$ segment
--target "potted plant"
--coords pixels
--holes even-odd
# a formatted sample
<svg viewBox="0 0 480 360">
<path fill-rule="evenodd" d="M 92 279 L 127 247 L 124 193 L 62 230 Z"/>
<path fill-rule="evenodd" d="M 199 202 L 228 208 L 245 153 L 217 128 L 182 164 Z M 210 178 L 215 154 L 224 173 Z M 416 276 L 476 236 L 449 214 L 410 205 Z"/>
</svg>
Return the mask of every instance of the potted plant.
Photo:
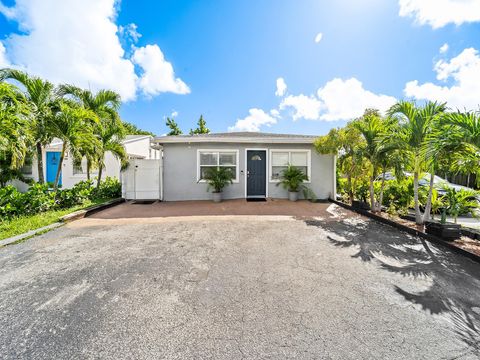
<svg viewBox="0 0 480 360">
<path fill-rule="evenodd" d="M 305 174 L 298 168 L 289 164 L 287 168 L 282 173 L 280 181 L 276 186 L 282 185 L 288 192 L 290 202 L 291 201 L 298 201 L 298 192 L 303 191 L 305 198 L 309 198 L 313 200 L 315 196 L 310 188 L 307 187 L 304 183 L 304 181 L 308 181 L 308 176 Z"/>
<path fill-rule="evenodd" d="M 442 210 L 440 222 L 432 221 L 428 221 L 425 225 L 425 229 L 426 233 L 437 236 L 445 240 L 450 241 L 457 239 L 461 236 L 461 230 L 460 225 L 452 223 L 446 223 L 446 215 L 447 209 L 443 208 Z"/>
<path fill-rule="evenodd" d="M 222 201 L 222 192 L 225 187 L 233 182 L 233 177 L 234 177 L 230 168 L 220 167 L 213 167 L 206 170 L 204 178 L 208 184 L 207 191 L 213 189 L 212 193 L 213 197 L 213 201 L 217 203 Z"/>
</svg>

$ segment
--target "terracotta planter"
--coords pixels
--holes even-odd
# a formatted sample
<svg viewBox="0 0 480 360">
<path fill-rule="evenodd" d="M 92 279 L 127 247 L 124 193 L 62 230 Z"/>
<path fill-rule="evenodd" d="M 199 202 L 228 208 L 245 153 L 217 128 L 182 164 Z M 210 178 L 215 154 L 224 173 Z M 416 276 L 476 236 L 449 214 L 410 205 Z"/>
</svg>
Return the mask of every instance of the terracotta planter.
<svg viewBox="0 0 480 360">
<path fill-rule="evenodd" d="M 298 200 L 298 192 L 292 192 L 290 191 L 288 192 L 289 200 L 294 202 Z"/>
<path fill-rule="evenodd" d="M 437 236 L 443 239 L 448 241 L 452 241 L 460 238 L 461 234 L 461 226 L 457 224 L 447 223 L 443 224 L 436 222 L 429 222 L 425 224 L 425 229 L 426 233 Z"/>
<path fill-rule="evenodd" d="M 212 193 L 213 197 L 213 202 L 218 203 L 222 201 L 222 192 L 214 192 Z"/>
</svg>

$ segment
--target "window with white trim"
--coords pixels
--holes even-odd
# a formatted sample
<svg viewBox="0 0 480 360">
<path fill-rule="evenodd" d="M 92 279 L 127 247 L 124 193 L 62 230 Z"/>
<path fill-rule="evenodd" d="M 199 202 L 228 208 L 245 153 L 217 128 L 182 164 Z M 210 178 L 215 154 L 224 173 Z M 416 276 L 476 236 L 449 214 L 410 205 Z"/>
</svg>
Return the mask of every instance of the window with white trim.
<svg viewBox="0 0 480 360">
<path fill-rule="evenodd" d="M 286 170 L 289 164 L 298 168 L 307 175 L 310 180 L 310 150 L 271 150 L 270 171 L 270 181 L 280 181 L 283 171 Z"/>
<path fill-rule="evenodd" d="M 232 180 L 236 183 L 238 180 L 238 150 L 224 150 L 220 151 L 214 150 L 198 150 L 198 168 L 197 172 L 198 182 L 204 179 L 207 169 L 214 167 L 224 167 L 230 169 L 232 173 L 234 178 Z"/>
</svg>

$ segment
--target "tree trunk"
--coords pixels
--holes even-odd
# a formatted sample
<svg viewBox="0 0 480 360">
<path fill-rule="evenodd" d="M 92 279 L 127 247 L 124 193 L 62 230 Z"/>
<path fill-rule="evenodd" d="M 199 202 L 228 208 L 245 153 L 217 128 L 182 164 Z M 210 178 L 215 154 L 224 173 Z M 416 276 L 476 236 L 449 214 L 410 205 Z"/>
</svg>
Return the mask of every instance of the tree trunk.
<svg viewBox="0 0 480 360">
<path fill-rule="evenodd" d="M 103 166 L 102 167 L 102 162 L 98 162 L 100 163 L 99 168 L 97 182 L 97 186 L 95 187 L 99 188 L 101 181 Z"/>
<path fill-rule="evenodd" d="M 370 192 L 370 203 L 371 211 L 376 213 L 377 209 L 375 202 L 374 185 L 374 177 L 373 174 L 370 178 L 369 190 Z"/>
<path fill-rule="evenodd" d="M 63 164 L 64 157 L 66 149 L 66 145 L 65 141 L 63 142 L 61 154 L 58 166 L 54 184 L 54 190 L 56 191 L 58 188 L 58 184 L 62 168 Z"/>
<path fill-rule="evenodd" d="M 348 175 L 347 178 L 348 195 L 349 195 L 350 204 L 353 204 L 353 199 L 354 201 L 352 187 L 352 182 L 351 175 Z"/>
<path fill-rule="evenodd" d="M 90 178 L 90 160 L 87 156 L 87 179 L 89 182 Z"/>
<path fill-rule="evenodd" d="M 465 186 L 470 187 L 470 173 L 468 173 L 467 176 L 467 185 Z"/>
<path fill-rule="evenodd" d="M 415 216 L 416 224 L 420 224 L 419 225 L 423 224 L 423 220 L 422 216 L 420 212 L 419 201 L 418 187 L 419 173 L 415 169 L 414 174 L 414 198 Z"/>
<path fill-rule="evenodd" d="M 429 191 L 426 204 L 425 206 L 425 210 L 423 218 L 423 222 L 425 222 L 428 220 L 429 220 L 431 209 L 432 201 L 432 197 L 434 181 L 434 175 L 435 175 L 433 170 L 431 170 L 430 181 L 429 187 Z"/>
<path fill-rule="evenodd" d="M 38 178 L 38 182 L 42 185 L 45 181 L 44 177 L 43 156 L 42 146 L 40 142 L 39 141 L 36 145 L 37 157 L 37 162 Z"/>
<path fill-rule="evenodd" d="M 378 211 L 381 212 L 383 201 L 383 196 L 385 181 L 385 169 L 382 174 L 382 178 L 380 190 L 379 199 L 379 206 Z"/>
</svg>

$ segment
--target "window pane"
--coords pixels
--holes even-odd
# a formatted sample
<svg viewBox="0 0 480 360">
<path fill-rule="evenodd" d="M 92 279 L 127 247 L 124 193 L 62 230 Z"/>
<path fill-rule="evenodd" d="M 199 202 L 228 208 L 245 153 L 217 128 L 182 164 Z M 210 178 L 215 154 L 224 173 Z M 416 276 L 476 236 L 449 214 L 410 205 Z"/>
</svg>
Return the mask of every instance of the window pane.
<svg viewBox="0 0 480 360">
<path fill-rule="evenodd" d="M 79 165 L 73 165 L 73 173 L 74 175 L 79 174 L 83 174 L 84 172 L 82 167 L 81 164 L 77 164 Z"/>
<path fill-rule="evenodd" d="M 236 153 L 227 153 L 223 152 L 225 153 L 220 153 L 220 165 L 236 165 Z"/>
<path fill-rule="evenodd" d="M 307 164 L 308 156 L 306 152 L 292 152 L 291 155 L 291 164 L 298 167 L 305 166 L 306 168 Z"/>
<path fill-rule="evenodd" d="M 20 170 L 23 175 L 32 175 L 32 159 L 29 157 L 28 156 L 25 160 L 23 165 Z"/>
<path fill-rule="evenodd" d="M 287 152 L 272 152 L 272 166 L 287 166 L 289 161 L 289 153 Z"/>
<path fill-rule="evenodd" d="M 205 176 L 208 170 L 208 169 L 215 168 L 215 166 L 201 166 L 200 169 L 200 179 L 205 179 Z"/>
<path fill-rule="evenodd" d="M 218 155 L 218 153 L 210 153 L 202 152 L 200 155 L 200 164 L 203 165 L 217 165 Z"/>
<path fill-rule="evenodd" d="M 278 180 L 281 178 L 283 171 L 287 169 L 287 167 L 285 166 L 273 166 L 272 169 L 271 179 L 274 180 Z"/>
<path fill-rule="evenodd" d="M 307 166 L 296 166 L 296 168 L 300 169 L 304 174 L 308 176 Z"/>
<path fill-rule="evenodd" d="M 231 172 L 232 178 L 232 180 L 236 180 L 236 167 L 234 166 L 225 166 L 227 167 L 223 167 L 227 169 Z"/>
</svg>

